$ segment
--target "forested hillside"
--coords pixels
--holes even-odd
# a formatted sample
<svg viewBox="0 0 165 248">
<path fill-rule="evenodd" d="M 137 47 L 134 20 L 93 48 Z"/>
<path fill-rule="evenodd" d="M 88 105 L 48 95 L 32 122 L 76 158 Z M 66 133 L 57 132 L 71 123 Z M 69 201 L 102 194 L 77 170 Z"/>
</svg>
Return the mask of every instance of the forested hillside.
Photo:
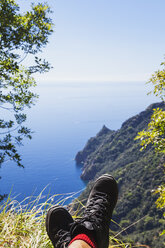
<svg viewBox="0 0 165 248">
<path fill-rule="evenodd" d="M 122 231 L 121 227 L 127 229 L 122 234 L 130 237 L 137 242 L 148 245 L 150 247 L 163 248 L 163 236 L 158 236 L 163 228 L 163 212 L 157 208 L 155 203 L 157 196 L 153 192 L 165 179 L 163 171 L 163 165 L 165 158 L 161 155 L 155 153 L 154 149 L 150 147 L 143 151 L 140 151 L 139 141 L 135 141 L 134 139 L 139 131 L 146 128 L 152 114 L 154 108 L 165 108 L 164 103 L 163 102 L 150 105 L 146 110 L 124 122 L 119 130 L 113 131 L 104 126 L 100 132 L 95 137 L 90 139 L 83 150 L 76 155 L 76 163 L 82 165 L 82 171 L 81 178 L 86 181 L 90 181 L 85 191 L 81 194 L 80 199 L 82 200 L 86 199 L 93 180 L 105 173 L 109 173 L 113 175 L 118 182 L 119 190 L 119 199 L 112 219 L 120 225 L 112 224 L 111 228 L 117 232 Z"/>
</svg>

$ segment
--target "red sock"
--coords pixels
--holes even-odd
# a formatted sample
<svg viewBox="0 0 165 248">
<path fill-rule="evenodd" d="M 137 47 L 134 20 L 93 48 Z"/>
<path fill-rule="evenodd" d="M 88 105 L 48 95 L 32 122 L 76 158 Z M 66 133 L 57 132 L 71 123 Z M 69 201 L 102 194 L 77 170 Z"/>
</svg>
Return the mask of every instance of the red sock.
<svg viewBox="0 0 165 248">
<path fill-rule="evenodd" d="M 87 244 L 93 248 L 97 248 L 96 242 L 94 241 L 93 237 L 90 236 L 92 235 L 87 235 L 83 233 L 81 234 L 79 234 L 72 239 L 69 244 L 70 245 L 76 240 L 82 240 L 87 243 Z"/>
</svg>

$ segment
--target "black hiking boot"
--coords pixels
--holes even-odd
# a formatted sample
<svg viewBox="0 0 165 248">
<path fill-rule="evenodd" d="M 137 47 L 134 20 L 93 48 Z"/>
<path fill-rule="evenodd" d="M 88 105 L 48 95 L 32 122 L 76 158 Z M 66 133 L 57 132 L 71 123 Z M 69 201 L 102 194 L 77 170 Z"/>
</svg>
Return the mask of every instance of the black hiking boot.
<svg viewBox="0 0 165 248">
<path fill-rule="evenodd" d="M 77 235 L 81 233 L 86 233 L 87 235 L 91 235 L 94 239 L 98 248 L 108 248 L 109 244 L 109 227 L 112 215 L 113 210 L 117 202 L 118 194 L 118 189 L 117 184 L 115 180 L 111 175 L 105 174 L 96 180 L 88 198 L 88 199 L 84 213 L 83 217 L 82 218 L 77 220 L 74 224 L 71 225 L 71 238 L 73 238 Z"/>
<path fill-rule="evenodd" d="M 69 233 L 70 225 L 72 222 L 73 224 L 73 220 L 71 216 L 67 210 L 61 206 L 52 206 L 48 211 L 46 217 L 46 230 L 49 237 L 52 242 L 53 246 L 56 248 L 62 248 L 67 247 L 71 240 L 70 231 Z"/>
</svg>

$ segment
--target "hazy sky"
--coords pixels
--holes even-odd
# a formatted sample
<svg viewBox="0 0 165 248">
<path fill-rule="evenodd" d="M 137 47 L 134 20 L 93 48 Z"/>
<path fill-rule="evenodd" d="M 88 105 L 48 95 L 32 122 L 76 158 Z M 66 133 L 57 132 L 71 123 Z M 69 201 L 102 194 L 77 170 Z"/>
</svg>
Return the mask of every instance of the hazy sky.
<svg viewBox="0 0 165 248">
<path fill-rule="evenodd" d="M 52 18 L 55 24 L 54 32 L 50 39 L 50 42 L 44 52 L 44 56 L 50 61 L 54 68 L 49 73 L 38 78 L 40 80 L 59 81 L 63 80 L 110 81 L 147 81 L 153 72 L 159 68 L 164 58 L 165 50 L 165 33 L 164 29 L 165 25 L 165 0 L 74 0 L 47 0 L 53 11 Z M 25 10 L 31 1 L 22 0 L 18 1 Z"/>
</svg>

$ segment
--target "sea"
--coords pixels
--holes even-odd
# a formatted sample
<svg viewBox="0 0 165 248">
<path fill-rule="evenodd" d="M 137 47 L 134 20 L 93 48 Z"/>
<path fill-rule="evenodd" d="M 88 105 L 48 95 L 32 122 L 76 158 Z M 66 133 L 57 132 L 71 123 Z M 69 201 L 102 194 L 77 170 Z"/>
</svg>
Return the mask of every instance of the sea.
<svg viewBox="0 0 165 248">
<path fill-rule="evenodd" d="M 15 199 L 20 202 L 25 198 L 31 196 L 36 196 L 42 192 L 43 195 L 66 197 L 70 201 L 81 193 L 87 184 L 80 179 L 81 167 L 75 164 L 75 156 L 85 145 L 89 138 L 95 136 L 104 125 L 113 130 L 119 129 L 124 121 L 144 110 L 152 103 L 160 101 L 152 95 L 146 95 L 153 88 L 144 82 L 50 82 L 40 82 L 35 90 L 39 94 L 39 98 L 33 107 L 25 111 L 27 115 L 26 125 L 33 130 L 32 140 L 24 139 L 24 146 L 18 148 L 21 155 L 24 168 L 20 168 L 13 161 L 8 161 L 1 166 L 0 173 L 0 194 L 4 193 L 9 194 Z"/>
</svg>

